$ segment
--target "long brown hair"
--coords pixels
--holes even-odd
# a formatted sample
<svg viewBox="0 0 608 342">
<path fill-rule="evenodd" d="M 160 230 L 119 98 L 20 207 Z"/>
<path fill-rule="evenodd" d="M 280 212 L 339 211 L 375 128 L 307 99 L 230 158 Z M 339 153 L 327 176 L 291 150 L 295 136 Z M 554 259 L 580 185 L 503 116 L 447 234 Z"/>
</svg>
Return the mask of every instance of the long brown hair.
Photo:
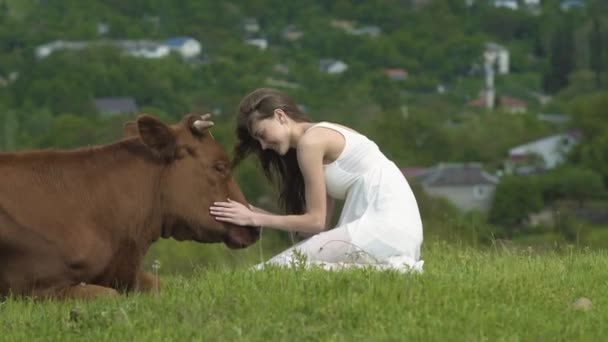
<svg viewBox="0 0 608 342">
<path fill-rule="evenodd" d="M 306 204 L 305 198 L 304 181 L 297 159 L 295 148 L 290 148 L 286 154 L 282 156 L 273 151 L 262 149 L 260 143 L 251 135 L 251 125 L 254 120 L 260 120 L 272 117 L 275 109 L 281 109 L 293 120 L 297 122 L 311 122 L 309 118 L 301 112 L 293 100 L 285 94 L 277 90 L 269 88 L 259 88 L 245 96 L 240 104 L 236 127 L 237 142 L 234 151 L 233 167 L 252 153 L 256 155 L 267 179 L 273 183 L 279 190 L 279 202 L 287 214 L 301 214 L 305 212 Z"/>
</svg>

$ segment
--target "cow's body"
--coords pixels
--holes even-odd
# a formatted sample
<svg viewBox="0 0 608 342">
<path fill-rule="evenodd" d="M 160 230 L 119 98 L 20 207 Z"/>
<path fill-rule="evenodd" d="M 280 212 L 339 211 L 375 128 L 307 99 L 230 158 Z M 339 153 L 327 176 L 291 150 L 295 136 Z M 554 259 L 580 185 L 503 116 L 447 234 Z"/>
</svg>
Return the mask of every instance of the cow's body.
<svg viewBox="0 0 608 342">
<path fill-rule="evenodd" d="M 0 295 L 32 295 L 40 297 L 88 297 L 125 290 L 146 290 L 158 288 L 158 281 L 149 274 L 140 272 L 140 265 L 150 245 L 160 237 L 205 242 L 224 242 L 235 247 L 244 247 L 256 241 L 257 232 L 250 228 L 230 226 L 219 223 L 209 216 L 208 209 L 211 202 L 229 197 L 245 201 L 229 173 L 222 178 L 204 177 L 202 173 L 213 171 L 208 166 L 220 160 L 225 163 L 226 156 L 208 134 L 190 137 L 187 127 L 195 120 L 190 117 L 172 129 L 179 145 L 189 150 L 172 158 L 158 152 L 153 140 L 134 137 L 109 145 L 71 151 L 42 151 L 0 154 Z M 139 131 L 154 136 L 159 133 L 146 131 L 145 126 Z M 205 161 L 209 154 L 217 155 L 212 161 Z M 152 120 L 150 125 L 160 123 Z"/>
</svg>

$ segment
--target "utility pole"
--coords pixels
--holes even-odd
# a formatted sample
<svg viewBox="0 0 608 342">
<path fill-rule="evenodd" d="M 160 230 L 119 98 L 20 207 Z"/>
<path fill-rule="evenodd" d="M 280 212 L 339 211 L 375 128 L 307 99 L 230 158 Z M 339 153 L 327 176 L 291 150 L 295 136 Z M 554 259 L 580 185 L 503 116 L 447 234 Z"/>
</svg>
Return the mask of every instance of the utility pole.
<svg viewBox="0 0 608 342">
<path fill-rule="evenodd" d="M 486 51 L 484 54 L 484 60 L 485 82 L 485 98 L 486 108 L 490 110 L 494 109 L 495 98 L 494 75 L 495 77 L 494 69 L 494 65 L 496 61 L 497 57 L 496 53 L 492 51 Z"/>
</svg>

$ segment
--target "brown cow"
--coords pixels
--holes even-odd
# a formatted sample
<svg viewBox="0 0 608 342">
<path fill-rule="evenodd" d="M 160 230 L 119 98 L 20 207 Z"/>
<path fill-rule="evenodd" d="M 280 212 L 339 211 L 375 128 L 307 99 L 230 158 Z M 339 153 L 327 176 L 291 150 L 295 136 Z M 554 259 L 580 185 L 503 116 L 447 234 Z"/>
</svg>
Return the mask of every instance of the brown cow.
<svg viewBox="0 0 608 342">
<path fill-rule="evenodd" d="M 211 217 L 208 209 L 212 202 L 229 198 L 245 203 L 245 199 L 232 177 L 228 157 L 208 131 L 210 124 L 205 117 L 189 115 L 171 127 L 148 115 L 140 115 L 136 122 L 137 137 L 129 137 L 112 144 L 67 151 L 49 150 L 0 154 L 0 296 L 23 295 L 45 298 L 90 298 L 127 291 L 154 291 L 159 289 L 159 280 L 151 274 L 141 271 L 142 261 L 150 245 L 161 237 L 202 242 L 223 242 L 231 248 L 241 248 L 253 244 L 259 237 L 258 229 L 221 223 Z"/>
</svg>

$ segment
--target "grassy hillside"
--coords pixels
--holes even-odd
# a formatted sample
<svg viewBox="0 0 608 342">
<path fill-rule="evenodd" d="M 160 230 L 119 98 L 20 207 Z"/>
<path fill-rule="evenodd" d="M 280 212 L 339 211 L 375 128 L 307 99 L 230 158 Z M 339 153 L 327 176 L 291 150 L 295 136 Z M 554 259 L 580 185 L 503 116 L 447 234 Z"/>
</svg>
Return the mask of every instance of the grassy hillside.
<svg viewBox="0 0 608 342">
<path fill-rule="evenodd" d="M 241 268 L 218 267 L 200 271 L 192 277 L 164 276 L 164 291 L 158 296 L 137 295 L 88 303 L 78 302 L 60 303 L 10 299 L 0 303 L 2 340 L 12 341 L 45 339 L 51 341 L 92 340 L 145 340 L 149 341 L 188 340 L 222 341 L 303 340 L 345 341 L 354 340 L 471 341 L 508 341 L 601 340 L 608 332 L 608 327 L 604 323 L 608 318 L 607 301 L 605 297 L 605 270 L 608 266 L 607 253 L 565 248 L 541 253 L 530 250 L 508 250 L 497 248 L 484 251 L 435 243 L 424 249 L 425 271 L 424 275 L 406 275 L 365 270 L 331 273 L 318 270 L 309 271 L 272 269 L 256 272 Z M 588 297 L 592 303 L 591 309 L 579 309 L 571 304 L 581 297 Z"/>
</svg>

